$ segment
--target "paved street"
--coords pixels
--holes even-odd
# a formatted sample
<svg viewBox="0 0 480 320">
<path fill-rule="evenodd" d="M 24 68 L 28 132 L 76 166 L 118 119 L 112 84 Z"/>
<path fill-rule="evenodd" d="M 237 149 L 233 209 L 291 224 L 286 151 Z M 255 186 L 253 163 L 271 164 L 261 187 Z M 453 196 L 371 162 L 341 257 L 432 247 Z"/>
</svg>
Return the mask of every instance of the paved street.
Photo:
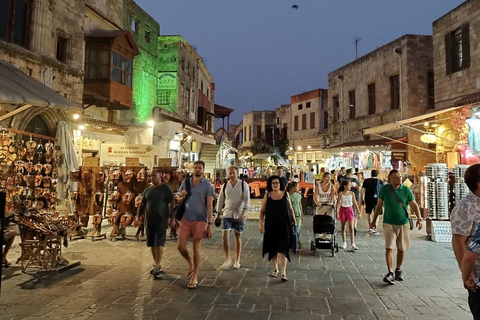
<svg viewBox="0 0 480 320">
<path fill-rule="evenodd" d="M 437 319 L 471 319 L 466 302 L 466 292 L 463 288 L 450 244 L 432 242 L 425 239 L 423 230 L 413 235 L 412 250 L 408 253 L 404 267 L 405 281 L 392 286 L 383 283 L 382 278 L 386 271 L 382 236 L 374 237 L 364 231 L 359 233 L 357 244 L 361 250 L 353 253 L 341 250 L 333 259 L 327 251 L 319 250 L 314 257 L 306 244 L 312 233 L 311 216 L 306 216 L 303 237 L 304 248 L 287 267 L 289 280 L 286 284 L 267 276 L 272 264 L 261 258 L 261 236 L 258 232 L 257 222 L 249 221 L 245 230 L 243 256 L 241 269 L 220 271 L 215 270 L 223 261 L 220 229 L 214 228 L 214 238 L 204 242 L 199 289 L 187 291 L 186 266 L 176 249 L 176 241 L 168 241 L 163 267 L 166 273 L 160 280 L 153 280 L 149 273 L 153 263 L 144 242 L 103 240 L 93 243 L 89 240 L 73 240 L 63 255 L 71 261 L 82 260 L 81 266 L 53 276 L 39 277 L 23 274 L 17 265 L 5 271 L 3 290 L 0 300 L 0 319 L 105 319 L 113 317 L 117 319 L 268 319 L 272 320 L 291 319 L 295 316 L 299 319 Z M 359 229 L 367 230 L 366 223 L 362 221 Z M 11 260 L 19 254 L 17 245 L 16 252 L 12 252 Z M 135 229 L 129 229 L 131 235 Z"/>
</svg>

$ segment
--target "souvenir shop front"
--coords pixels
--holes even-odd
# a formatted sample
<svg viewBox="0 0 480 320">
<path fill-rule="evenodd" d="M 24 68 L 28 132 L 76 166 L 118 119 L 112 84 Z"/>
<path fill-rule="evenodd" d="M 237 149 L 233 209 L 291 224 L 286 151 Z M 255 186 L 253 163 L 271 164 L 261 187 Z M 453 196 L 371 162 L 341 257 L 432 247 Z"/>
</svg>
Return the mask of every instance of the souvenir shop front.
<svg viewBox="0 0 480 320">
<path fill-rule="evenodd" d="M 0 168 L 1 190 L 6 196 L 6 206 L 0 210 L 0 222 L 7 221 L 8 225 L 0 228 L 17 228 L 21 241 L 21 254 L 18 260 L 23 272 L 32 271 L 41 272 L 58 270 L 59 266 L 69 264 L 62 256 L 62 244 L 66 245 L 66 234 L 78 228 L 78 222 L 63 205 L 65 199 L 69 200 L 67 191 L 69 170 L 76 169 L 77 163 L 71 140 L 70 130 L 67 124 L 70 115 L 81 109 L 78 105 L 9 64 L 0 61 L 0 108 L 4 114 L 0 117 Z"/>
</svg>

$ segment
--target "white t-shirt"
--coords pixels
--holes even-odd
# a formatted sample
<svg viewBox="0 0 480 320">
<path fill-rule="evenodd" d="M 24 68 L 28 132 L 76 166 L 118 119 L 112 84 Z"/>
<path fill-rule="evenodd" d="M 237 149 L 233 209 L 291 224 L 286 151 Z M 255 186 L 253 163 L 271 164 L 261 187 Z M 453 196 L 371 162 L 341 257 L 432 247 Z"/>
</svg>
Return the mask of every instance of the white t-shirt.
<svg viewBox="0 0 480 320">
<path fill-rule="evenodd" d="M 250 190 L 248 184 L 242 180 L 239 179 L 233 188 L 231 181 L 227 181 L 227 185 L 225 189 L 225 194 L 224 194 L 222 185 L 219 197 L 217 204 L 217 213 L 223 213 L 224 218 L 234 218 L 239 216 L 244 210 L 249 208 L 250 204 Z M 243 195 L 242 192 L 242 183 L 243 185 Z"/>
<path fill-rule="evenodd" d="M 307 175 L 307 181 L 305 182 L 309 183 L 314 184 L 315 180 L 315 174 L 312 172 L 308 172 Z"/>
</svg>

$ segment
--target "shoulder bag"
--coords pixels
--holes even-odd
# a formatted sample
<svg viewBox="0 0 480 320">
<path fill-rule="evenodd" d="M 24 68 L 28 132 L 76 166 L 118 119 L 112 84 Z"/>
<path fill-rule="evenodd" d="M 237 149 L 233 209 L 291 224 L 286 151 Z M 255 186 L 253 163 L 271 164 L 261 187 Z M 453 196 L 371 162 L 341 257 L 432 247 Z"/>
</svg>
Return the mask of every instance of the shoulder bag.
<svg viewBox="0 0 480 320">
<path fill-rule="evenodd" d="M 414 228 L 413 220 L 411 219 L 405 206 L 400 200 L 395 192 L 393 188 L 394 187 L 390 185 L 387 188 L 395 199 L 400 205 L 403 209 L 404 210 L 406 215 L 409 220 L 410 230 L 413 230 Z"/>
<path fill-rule="evenodd" d="M 185 182 L 185 190 L 187 191 L 187 195 L 186 196 L 182 201 L 182 202 L 174 206 L 172 209 L 174 215 L 176 220 L 179 221 L 182 219 L 185 212 L 185 205 L 187 200 L 190 196 L 191 192 L 190 183 L 190 179 L 186 179 Z"/>
</svg>

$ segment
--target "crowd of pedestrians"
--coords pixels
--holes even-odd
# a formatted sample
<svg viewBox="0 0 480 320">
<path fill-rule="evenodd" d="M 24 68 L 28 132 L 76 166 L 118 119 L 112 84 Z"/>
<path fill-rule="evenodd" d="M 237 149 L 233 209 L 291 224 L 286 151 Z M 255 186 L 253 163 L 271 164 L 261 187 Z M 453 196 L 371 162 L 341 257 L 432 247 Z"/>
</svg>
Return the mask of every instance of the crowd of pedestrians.
<svg viewBox="0 0 480 320">
<path fill-rule="evenodd" d="M 212 237 L 212 224 L 222 225 L 222 237 L 225 259 L 219 270 L 241 267 L 242 234 L 250 203 L 250 189 L 247 183 L 240 178 L 237 167 L 228 168 L 228 179 L 219 189 L 215 220 L 213 213 L 214 188 L 210 182 L 204 178 L 204 161 L 195 161 L 193 176 L 183 180 L 181 184 L 155 170 L 151 174 L 152 185 L 145 190 L 137 215 L 145 215 L 147 246 L 151 247 L 154 264 L 151 274 L 157 278 L 162 274 L 161 262 L 168 228 L 178 231 L 178 250 L 188 264 L 186 276 L 189 280 L 187 288 L 197 289 L 202 239 Z M 310 171 L 306 180 L 314 184 L 313 202 L 315 206 L 314 214 L 331 216 L 341 222 L 342 248 L 347 250 L 347 226 L 350 239 L 350 252 L 360 249 L 355 243 L 356 221 L 362 218 L 362 211 L 367 215 L 370 235 L 378 235 L 377 222 L 379 216 L 383 215 L 383 230 L 387 271 L 382 281 L 392 285 L 406 278 L 402 268 L 406 253 L 410 246 L 410 223 L 408 209 L 416 216 L 416 225 L 419 230 L 423 228 L 423 221 L 412 191 L 404 185 L 399 170 L 390 170 L 386 185 L 378 176 L 378 171 L 372 169 L 370 178 L 363 180 L 363 173 L 342 167 L 339 172 L 322 169 L 320 179 L 316 180 Z M 287 268 L 293 243 L 297 242 L 299 250 L 304 210 L 297 176 L 291 174 L 284 177 L 283 170 L 278 167 L 277 174 L 268 178 L 266 191 L 262 202 L 259 219 L 259 232 L 263 235 L 262 256 L 266 255 L 273 268 L 268 274 L 272 277 L 280 276 L 282 282 L 288 281 Z M 469 290 L 469 304 L 475 319 L 480 319 L 480 228 L 480 164 L 469 167 L 465 175 L 465 182 L 471 192 L 457 204 L 451 215 L 454 253 L 461 270 L 465 288 Z M 178 191 L 176 200 L 185 200 L 185 211 L 180 221 L 176 221 L 172 209 L 175 203 L 173 187 Z M 232 261 L 229 239 L 233 231 L 235 242 L 235 255 Z M 187 250 L 187 239 L 192 239 L 193 255 Z"/>
</svg>

